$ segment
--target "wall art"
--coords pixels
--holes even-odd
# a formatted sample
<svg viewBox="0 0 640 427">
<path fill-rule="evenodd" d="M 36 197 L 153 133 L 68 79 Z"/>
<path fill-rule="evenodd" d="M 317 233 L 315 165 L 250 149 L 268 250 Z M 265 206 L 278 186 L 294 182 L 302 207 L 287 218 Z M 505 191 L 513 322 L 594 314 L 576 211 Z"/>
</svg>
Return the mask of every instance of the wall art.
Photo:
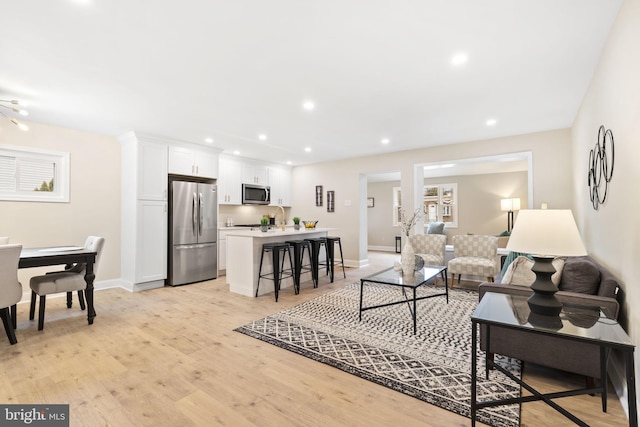
<svg viewBox="0 0 640 427">
<path fill-rule="evenodd" d="M 334 212 L 334 192 L 333 190 L 331 191 L 327 191 L 327 212 Z"/>
<path fill-rule="evenodd" d="M 613 132 L 601 125 L 598 131 L 597 141 L 593 149 L 591 149 L 589 154 L 588 177 L 588 183 L 591 202 L 594 210 L 598 210 L 599 206 L 605 202 L 608 194 L 608 185 L 613 175 L 615 156 Z"/>
<path fill-rule="evenodd" d="M 321 185 L 319 185 L 315 187 L 315 196 L 316 206 L 322 206 L 323 204 L 323 186 Z"/>
</svg>

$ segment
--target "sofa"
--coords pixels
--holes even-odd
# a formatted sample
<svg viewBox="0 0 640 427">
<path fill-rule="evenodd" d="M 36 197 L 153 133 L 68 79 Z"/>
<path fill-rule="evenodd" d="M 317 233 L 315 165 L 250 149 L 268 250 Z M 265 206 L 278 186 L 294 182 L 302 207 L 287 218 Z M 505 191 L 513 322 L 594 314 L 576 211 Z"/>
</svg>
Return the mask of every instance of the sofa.
<svg viewBox="0 0 640 427">
<path fill-rule="evenodd" d="M 597 345 L 581 342 L 563 340 L 552 336 L 525 333 L 495 326 L 491 328 L 491 353 L 501 354 L 528 362 L 534 363 L 598 379 L 600 378 L 600 351 Z M 560 302 L 600 307 L 607 316 L 617 320 L 620 308 L 617 298 L 619 286 L 614 276 L 606 269 L 590 257 L 569 257 L 564 259 L 558 285 L 559 291 L 555 294 Z M 479 285 L 479 299 L 481 300 L 486 292 L 528 296 L 532 294 L 532 289 L 522 284 L 509 284 L 484 282 Z M 481 329 L 480 348 L 486 351 L 486 339 L 485 330 Z"/>
</svg>

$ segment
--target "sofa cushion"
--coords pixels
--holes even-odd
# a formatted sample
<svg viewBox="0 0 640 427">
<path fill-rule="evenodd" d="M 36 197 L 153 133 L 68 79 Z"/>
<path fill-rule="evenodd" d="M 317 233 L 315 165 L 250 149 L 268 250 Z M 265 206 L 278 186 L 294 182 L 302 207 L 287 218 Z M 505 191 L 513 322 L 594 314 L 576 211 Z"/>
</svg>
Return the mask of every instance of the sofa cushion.
<svg viewBox="0 0 640 427">
<path fill-rule="evenodd" d="M 444 234 L 444 229 L 445 225 L 444 222 L 430 222 L 428 226 L 427 233 L 428 234 Z"/>
<path fill-rule="evenodd" d="M 514 261 L 510 263 L 500 283 L 514 285 L 529 286 L 532 284 L 536 277 L 535 273 L 531 270 L 535 262 L 525 256 L 518 256 Z M 554 284 L 558 286 L 562 277 L 565 264 L 564 258 L 558 258 L 553 259 L 552 264 L 556 270 L 551 279 Z"/>
<path fill-rule="evenodd" d="M 563 291 L 581 293 L 592 295 L 597 295 L 600 284 L 600 272 L 597 266 L 592 262 L 586 259 L 572 260 L 572 262 L 567 262 L 564 268 L 563 274 L 560 282 L 559 289 Z"/>
</svg>

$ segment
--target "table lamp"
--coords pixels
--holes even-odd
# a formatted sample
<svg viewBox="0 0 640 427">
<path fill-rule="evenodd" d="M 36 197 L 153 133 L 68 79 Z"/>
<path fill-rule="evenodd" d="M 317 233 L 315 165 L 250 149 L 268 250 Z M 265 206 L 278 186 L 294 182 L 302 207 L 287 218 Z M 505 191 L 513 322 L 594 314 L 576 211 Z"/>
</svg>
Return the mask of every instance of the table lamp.
<svg viewBox="0 0 640 427">
<path fill-rule="evenodd" d="M 508 199 L 501 199 L 501 211 L 505 211 L 508 212 L 508 227 L 506 231 L 511 232 L 513 227 L 514 221 L 514 211 L 520 210 L 520 198 L 510 198 Z"/>
<path fill-rule="evenodd" d="M 562 303 L 554 296 L 558 289 L 555 284 L 551 281 L 551 277 L 556 271 L 552 264 L 552 260 L 557 256 L 582 256 L 587 254 L 578 231 L 574 218 L 570 210 L 544 210 L 524 210 L 520 211 L 506 248 L 511 251 L 528 253 L 532 255 L 534 259 L 532 271 L 537 275 L 530 288 L 535 292 L 528 300 L 528 304 L 532 312 L 541 315 L 558 315 L 562 308 Z"/>
</svg>

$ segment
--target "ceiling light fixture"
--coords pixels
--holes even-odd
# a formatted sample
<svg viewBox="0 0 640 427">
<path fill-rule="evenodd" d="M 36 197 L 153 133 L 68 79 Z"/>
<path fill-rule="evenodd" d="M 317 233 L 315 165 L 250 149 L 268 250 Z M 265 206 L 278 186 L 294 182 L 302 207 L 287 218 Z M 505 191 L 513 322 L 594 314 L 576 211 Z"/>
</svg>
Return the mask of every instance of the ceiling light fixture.
<svg viewBox="0 0 640 427">
<path fill-rule="evenodd" d="M 28 111 L 16 107 L 21 105 L 19 101 L 14 99 L 15 100 L 0 100 L 0 106 L 14 113 L 17 113 L 22 116 L 28 116 Z M 28 131 L 28 126 L 20 122 L 16 119 L 8 116 L 5 112 L 0 109 L 0 114 L 10 120 L 14 124 L 24 131 Z"/>
<path fill-rule="evenodd" d="M 205 142 L 208 143 L 213 143 L 214 139 L 213 141 L 213 138 L 207 137 L 209 138 L 205 138 Z"/>
<path fill-rule="evenodd" d="M 262 141 L 266 141 L 267 139 L 267 135 L 265 134 L 259 134 L 258 137 L 258 139 Z"/>
<path fill-rule="evenodd" d="M 451 64 L 455 66 L 459 66 L 464 64 L 468 61 L 468 57 L 466 53 L 458 53 L 451 58 Z"/>
<path fill-rule="evenodd" d="M 311 148 L 309 147 L 307 147 L 303 150 L 306 152 L 311 152 Z"/>
<path fill-rule="evenodd" d="M 233 153 L 234 155 L 238 155 L 241 153 L 237 150 L 234 150 Z"/>
<path fill-rule="evenodd" d="M 385 145 L 390 143 L 390 139 L 386 138 L 383 138 L 381 141 L 381 143 Z"/>
<path fill-rule="evenodd" d="M 304 109 L 308 111 L 311 111 L 315 109 L 315 103 L 312 101 L 305 101 L 302 106 L 303 106 Z"/>
<path fill-rule="evenodd" d="M 486 125 L 489 126 L 494 126 L 497 122 L 497 120 L 495 119 L 489 119 L 486 121 Z"/>
<path fill-rule="evenodd" d="M 286 164 L 288 165 L 292 165 L 292 161 L 287 161 Z"/>
</svg>

